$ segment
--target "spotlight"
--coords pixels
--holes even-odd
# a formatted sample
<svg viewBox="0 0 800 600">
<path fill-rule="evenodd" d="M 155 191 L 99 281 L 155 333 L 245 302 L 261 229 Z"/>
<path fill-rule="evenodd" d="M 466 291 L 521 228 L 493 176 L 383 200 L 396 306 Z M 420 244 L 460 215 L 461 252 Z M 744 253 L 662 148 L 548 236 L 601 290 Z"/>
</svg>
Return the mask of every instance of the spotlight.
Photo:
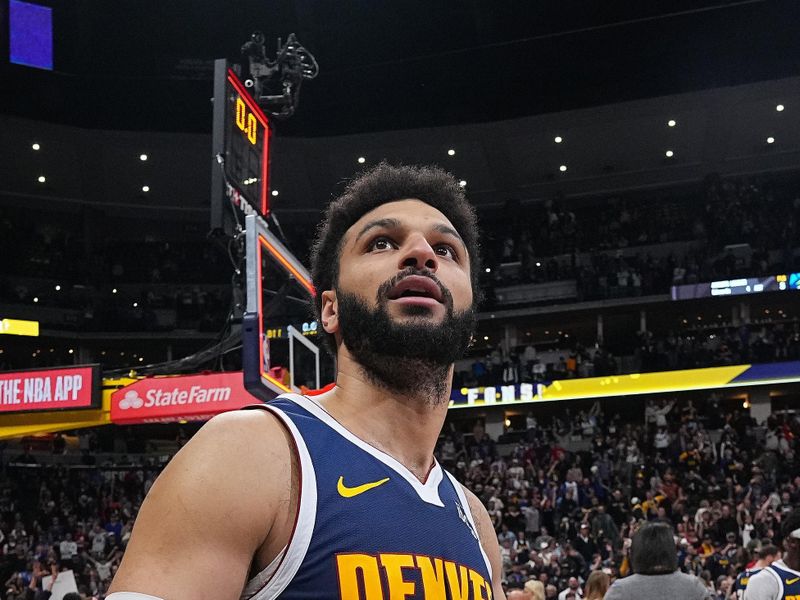
<svg viewBox="0 0 800 600">
<path fill-rule="evenodd" d="M 272 190 L 271 194 L 272 196 L 277 197 L 279 195 L 279 191 L 277 190 Z"/>
<path fill-rule="evenodd" d="M 40 150 L 41 147 L 39 143 L 34 143 L 32 144 L 32 148 L 35 152 L 36 151 Z"/>
<path fill-rule="evenodd" d="M 467 183 L 467 181 L 466 180 L 462 180 L 459 182 L 459 186 L 463 188 L 464 187 L 466 187 Z"/>
<path fill-rule="evenodd" d="M 147 161 L 148 159 L 148 155 L 146 154 L 141 154 L 139 158 L 140 158 L 141 161 Z"/>
<path fill-rule="evenodd" d="M 74 353 L 74 349 L 70 348 L 68 351 L 69 354 L 73 354 Z"/>
<path fill-rule="evenodd" d="M 670 158 L 674 156 L 674 152 L 672 150 L 668 150 L 665 152 L 665 156 L 668 158 Z"/>
<path fill-rule="evenodd" d="M 489 339 L 489 336 L 484 336 L 483 340 L 484 339 L 486 341 L 490 340 Z"/>
<path fill-rule="evenodd" d="M 45 176 L 42 175 L 38 177 L 38 182 L 41 183 L 45 183 L 46 181 L 46 180 Z"/>
<path fill-rule="evenodd" d="M 357 161 L 360 165 L 361 164 L 365 163 L 366 160 L 365 157 L 361 156 L 363 157 L 358 157 Z"/>
<path fill-rule="evenodd" d="M 776 107 L 776 111 L 780 112 L 784 111 L 785 108 L 783 104 L 778 104 Z"/>
<path fill-rule="evenodd" d="M 57 291 L 60 291 L 61 290 L 61 286 L 57 284 L 54 289 Z"/>
<path fill-rule="evenodd" d="M 675 127 L 676 125 L 676 121 L 672 119 L 668 121 L 667 124 L 670 127 Z"/>
<path fill-rule="evenodd" d="M 118 292 L 117 288 L 113 288 L 112 290 L 112 294 L 116 294 Z"/>
<path fill-rule="evenodd" d="M 39 299 L 38 297 L 34 297 L 33 300 L 34 303 L 38 303 Z"/>
<path fill-rule="evenodd" d="M 491 268 L 487 267 L 485 270 L 486 273 L 491 273 Z"/>
<path fill-rule="evenodd" d="M 455 150 L 453 149 L 449 149 L 447 152 L 449 156 L 454 156 L 455 154 Z"/>
<path fill-rule="evenodd" d="M 775 142 L 775 138 L 771 136 L 769 137 L 767 137 L 766 141 L 768 144 L 772 144 Z"/>
<path fill-rule="evenodd" d="M 146 193 L 150 191 L 150 189 L 148 185 L 144 185 L 142 188 L 142 192 L 144 192 Z"/>
<path fill-rule="evenodd" d="M 138 302 L 133 302 L 132 306 L 135 308 L 139 307 L 138 306 Z"/>
<path fill-rule="evenodd" d="M 560 171 L 562 172 L 566 172 L 567 170 L 567 166 L 565 165 L 561 165 L 559 168 Z"/>
<path fill-rule="evenodd" d="M 563 139 L 561 136 L 557 136 L 554 138 L 554 142 L 558 144 L 562 143 Z"/>
</svg>

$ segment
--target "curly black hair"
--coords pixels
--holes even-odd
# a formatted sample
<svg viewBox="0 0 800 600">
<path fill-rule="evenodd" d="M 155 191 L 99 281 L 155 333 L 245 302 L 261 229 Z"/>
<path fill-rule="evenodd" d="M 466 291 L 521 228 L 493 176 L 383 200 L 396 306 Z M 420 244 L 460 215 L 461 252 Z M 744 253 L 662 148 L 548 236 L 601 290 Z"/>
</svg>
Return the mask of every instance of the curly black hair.
<svg viewBox="0 0 800 600">
<path fill-rule="evenodd" d="M 392 165 L 382 162 L 375 167 L 364 172 L 350 182 L 342 194 L 330 203 L 318 228 L 316 238 L 311 250 L 311 275 L 317 292 L 314 302 L 315 317 L 320 321 L 322 301 L 321 292 L 335 288 L 338 280 L 340 255 L 346 231 L 365 214 L 388 202 L 404 199 L 419 199 L 440 211 L 452 224 L 463 240 L 470 259 L 471 275 L 474 303 L 478 304 L 482 297 L 478 282 L 480 267 L 479 235 L 475 211 L 465 197 L 463 189 L 451 174 L 436 166 Z M 329 350 L 335 354 L 335 343 L 332 336 L 324 334 Z"/>
</svg>

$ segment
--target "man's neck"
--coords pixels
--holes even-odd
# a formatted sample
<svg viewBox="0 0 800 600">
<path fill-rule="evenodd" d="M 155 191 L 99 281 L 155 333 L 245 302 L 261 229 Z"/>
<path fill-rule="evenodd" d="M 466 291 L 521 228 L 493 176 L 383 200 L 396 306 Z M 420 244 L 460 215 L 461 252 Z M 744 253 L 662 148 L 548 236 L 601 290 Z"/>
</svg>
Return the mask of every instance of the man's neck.
<svg viewBox="0 0 800 600">
<path fill-rule="evenodd" d="M 421 481 L 425 481 L 433 463 L 433 452 L 446 415 L 451 386 L 452 368 L 448 371 L 445 397 L 435 399 L 428 397 L 401 394 L 388 390 L 364 375 L 361 368 L 345 351 L 338 354 L 336 386 L 330 391 L 317 397 L 317 401 L 338 421 L 356 436 L 393 457 L 406 467 Z M 414 373 L 410 372 L 408 377 L 414 377 Z"/>
</svg>

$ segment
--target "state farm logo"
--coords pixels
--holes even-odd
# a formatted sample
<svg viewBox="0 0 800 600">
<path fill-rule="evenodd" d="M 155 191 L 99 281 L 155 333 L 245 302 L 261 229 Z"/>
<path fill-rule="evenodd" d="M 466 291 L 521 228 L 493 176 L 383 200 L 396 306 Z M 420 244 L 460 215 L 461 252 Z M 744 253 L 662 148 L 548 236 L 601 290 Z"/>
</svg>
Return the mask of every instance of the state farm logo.
<svg viewBox="0 0 800 600">
<path fill-rule="evenodd" d="M 119 402 L 118 406 L 120 410 L 153 408 L 194 404 L 217 403 L 228 403 L 232 397 L 232 388 L 228 386 L 212 387 L 193 385 L 187 387 L 157 388 L 144 391 L 139 396 L 139 391 L 134 389 L 126 391 L 124 396 Z"/>
<path fill-rule="evenodd" d="M 144 401 L 138 394 L 136 390 L 127 391 L 124 397 L 120 402 L 118 407 L 122 410 L 126 410 L 130 408 L 136 409 L 140 408 L 144 405 Z"/>
</svg>

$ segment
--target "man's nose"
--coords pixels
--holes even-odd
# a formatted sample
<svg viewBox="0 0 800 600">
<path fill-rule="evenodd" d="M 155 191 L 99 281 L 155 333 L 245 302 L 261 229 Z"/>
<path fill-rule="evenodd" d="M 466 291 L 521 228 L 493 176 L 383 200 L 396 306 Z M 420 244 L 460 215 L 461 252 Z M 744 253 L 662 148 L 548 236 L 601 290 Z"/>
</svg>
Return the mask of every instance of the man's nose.
<svg viewBox="0 0 800 600">
<path fill-rule="evenodd" d="M 436 271 L 438 267 L 438 258 L 434 250 L 425 237 L 421 235 L 413 235 L 407 240 L 402 249 L 399 268 L 413 267 L 418 269 L 425 268 L 432 271 Z"/>
</svg>

